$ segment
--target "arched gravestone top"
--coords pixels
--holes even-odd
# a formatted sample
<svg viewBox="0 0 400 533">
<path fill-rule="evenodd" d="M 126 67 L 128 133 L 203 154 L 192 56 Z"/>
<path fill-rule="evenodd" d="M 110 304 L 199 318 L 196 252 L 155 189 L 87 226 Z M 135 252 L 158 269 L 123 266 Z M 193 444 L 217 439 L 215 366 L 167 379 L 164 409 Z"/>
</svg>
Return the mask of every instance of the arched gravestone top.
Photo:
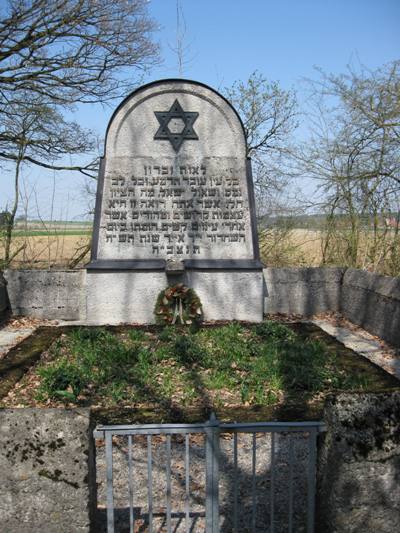
<svg viewBox="0 0 400 533">
<path fill-rule="evenodd" d="M 228 101 L 212 89 L 201 83 L 184 80 L 162 80 L 141 87 L 126 98 L 114 112 L 107 130 L 104 156 L 101 162 L 96 207 L 92 259 L 88 269 L 163 269 L 167 259 L 181 260 L 187 268 L 260 268 L 250 162 L 246 158 L 246 143 L 243 125 L 237 113 Z"/>
</svg>

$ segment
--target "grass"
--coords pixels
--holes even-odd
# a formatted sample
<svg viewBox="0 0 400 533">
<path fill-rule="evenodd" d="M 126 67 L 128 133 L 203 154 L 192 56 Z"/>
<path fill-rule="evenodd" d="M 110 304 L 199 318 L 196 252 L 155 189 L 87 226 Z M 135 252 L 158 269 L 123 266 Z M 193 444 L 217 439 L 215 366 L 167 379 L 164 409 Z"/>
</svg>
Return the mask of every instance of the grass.
<svg viewBox="0 0 400 533">
<path fill-rule="evenodd" d="M 296 401 L 313 398 L 333 390 L 362 390 L 372 386 L 377 377 L 365 371 L 349 371 L 342 357 L 320 340 L 306 339 L 287 326 L 273 321 L 267 321 L 256 325 L 245 325 L 237 323 L 191 330 L 173 326 L 155 329 L 121 328 L 114 330 L 102 328 L 77 328 L 64 335 L 53 344 L 46 360 L 41 362 L 35 372 L 40 381 L 34 393 L 38 402 L 61 402 L 109 406 L 124 405 L 210 406 L 215 407 L 239 405 L 274 405 L 290 397 Z"/>
</svg>

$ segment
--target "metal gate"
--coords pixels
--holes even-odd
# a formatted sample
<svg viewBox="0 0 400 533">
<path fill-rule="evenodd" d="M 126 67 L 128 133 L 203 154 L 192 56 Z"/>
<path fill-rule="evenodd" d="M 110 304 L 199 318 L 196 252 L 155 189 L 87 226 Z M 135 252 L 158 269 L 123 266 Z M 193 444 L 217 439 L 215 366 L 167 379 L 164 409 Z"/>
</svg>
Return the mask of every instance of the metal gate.
<svg viewBox="0 0 400 533">
<path fill-rule="evenodd" d="M 303 531 L 313 533 L 316 471 L 316 440 L 318 432 L 323 431 L 323 424 L 319 422 L 220 423 L 212 416 L 208 422 L 201 424 L 163 424 L 98 426 L 93 435 L 104 443 L 104 494 L 106 501 L 107 532 L 174 531 L 216 533 L 220 531 L 273 533 Z M 125 497 L 125 514 L 122 521 L 116 520 L 115 497 L 121 502 Z M 158 502 L 162 501 L 162 507 L 157 507 L 156 495 Z"/>
</svg>

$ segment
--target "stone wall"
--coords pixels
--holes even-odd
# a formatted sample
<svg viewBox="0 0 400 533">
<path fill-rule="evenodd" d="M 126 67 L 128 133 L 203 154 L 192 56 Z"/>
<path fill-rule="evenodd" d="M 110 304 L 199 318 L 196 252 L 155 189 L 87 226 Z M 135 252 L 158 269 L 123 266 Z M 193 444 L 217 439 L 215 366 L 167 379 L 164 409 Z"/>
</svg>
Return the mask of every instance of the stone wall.
<svg viewBox="0 0 400 533">
<path fill-rule="evenodd" d="M 6 314 L 8 308 L 8 304 L 7 291 L 6 282 L 3 276 L 2 272 L 0 272 L 0 322 L 2 319 Z"/>
<path fill-rule="evenodd" d="M 396 346 L 400 346 L 400 278 L 395 278 L 379 275 L 356 269 L 348 269 L 343 276 L 340 311 L 349 320 Z"/>
<path fill-rule="evenodd" d="M 341 394 L 329 400 L 325 408 L 324 421 L 328 430 L 321 439 L 318 454 L 318 462 L 316 516 L 316 533 L 353 533 L 362 531 L 366 533 L 392 533 L 400 530 L 400 485 L 399 481 L 400 461 L 400 391 L 376 394 Z"/>
<path fill-rule="evenodd" d="M 52 319 L 79 320 L 83 318 L 85 305 L 83 300 L 85 295 L 84 288 L 86 270 L 79 270 L 7 270 L 4 275 L 7 281 L 7 290 L 13 315 L 25 315 L 39 318 Z"/>
<path fill-rule="evenodd" d="M 71 532 L 78 533 L 89 532 L 95 511 L 96 499 L 94 451 L 89 409 L 0 409 L 0 530 L 9 533 L 24 533 L 39 532 L 48 533 Z"/>
<path fill-rule="evenodd" d="M 263 269 L 264 279 L 264 312 L 269 314 L 286 313 L 308 316 L 331 311 L 341 312 L 348 319 L 396 346 L 400 346 L 400 278 L 392 278 L 354 269 L 332 268 L 267 268 Z M 12 313 L 50 319 L 85 320 L 87 303 L 89 315 L 91 307 L 97 312 L 89 297 L 86 303 L 86 290 L 87 278 L 85 270 L 75 271 L 51 271 L 29 270 L 15 271 L 7 270 L 5 274 Z M 122 309 L 121 305 L 129 298 L 129 305 L 136 305 L 128 290 L 116 302 L 118 309 Z M 6 301 L 0 278 L 0 317 Z M 106 287 L 91 284 L 92 291 L 99 292 L 112 289 L 112 285 Z M 121 318 L 113 310 L 114 320 Z M 142 287 L 140 294 L 146 294 L 146 287 Z M 157 273 L 165 280 L 165 273 Z M 146 315 L 146 320 L 152 320 L 151 316 Z M 139 313 L 134 321 L 140 321 Z M 228 302 L 225 291 L 224 301 Z M 228 307 L 233 304 L 229 300 Z"/>
<path fill-rule="evenodd" d="M 267 268 L 263 269 L 265 282 L 265 313 L 272 314 L 280 313 L 287 314 L 299 314 L 305 316 L 331 311 L 339 311 L 340 305 L 341 283 L 345 269 L 341 268 L 313 268 L 309 267 L 299 268 Z"/>
</svg>

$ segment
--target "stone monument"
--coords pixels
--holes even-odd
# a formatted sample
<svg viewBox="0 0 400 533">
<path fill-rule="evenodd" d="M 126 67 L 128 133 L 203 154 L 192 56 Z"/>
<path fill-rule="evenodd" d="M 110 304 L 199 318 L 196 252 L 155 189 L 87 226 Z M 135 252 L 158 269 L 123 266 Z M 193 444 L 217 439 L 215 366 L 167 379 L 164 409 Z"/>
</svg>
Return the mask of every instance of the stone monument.
<svg viewBox="0 0 400 533">
<path fill-rule="evenodd" d="M 225 98 L 204 84 L 185 80 L 161 80 L 141 87 L 126 98 L 115 111 L 107 129 L 104 156 L 101 161 L 98 183 L 91 262 L 87 265 L 86 284 L 87 322 L 92 323 L 154 323 L 154 307 L 158 293 L 169 285 L 182 282 L 196 291 L 202 302 L 205 320 L 238 320 L 261 321 L 263 313 L 263 281 L 257 236 L 250 160 L 246 158 L 246 143 L 243 125 L 236 111 Z"/>
</svg>

